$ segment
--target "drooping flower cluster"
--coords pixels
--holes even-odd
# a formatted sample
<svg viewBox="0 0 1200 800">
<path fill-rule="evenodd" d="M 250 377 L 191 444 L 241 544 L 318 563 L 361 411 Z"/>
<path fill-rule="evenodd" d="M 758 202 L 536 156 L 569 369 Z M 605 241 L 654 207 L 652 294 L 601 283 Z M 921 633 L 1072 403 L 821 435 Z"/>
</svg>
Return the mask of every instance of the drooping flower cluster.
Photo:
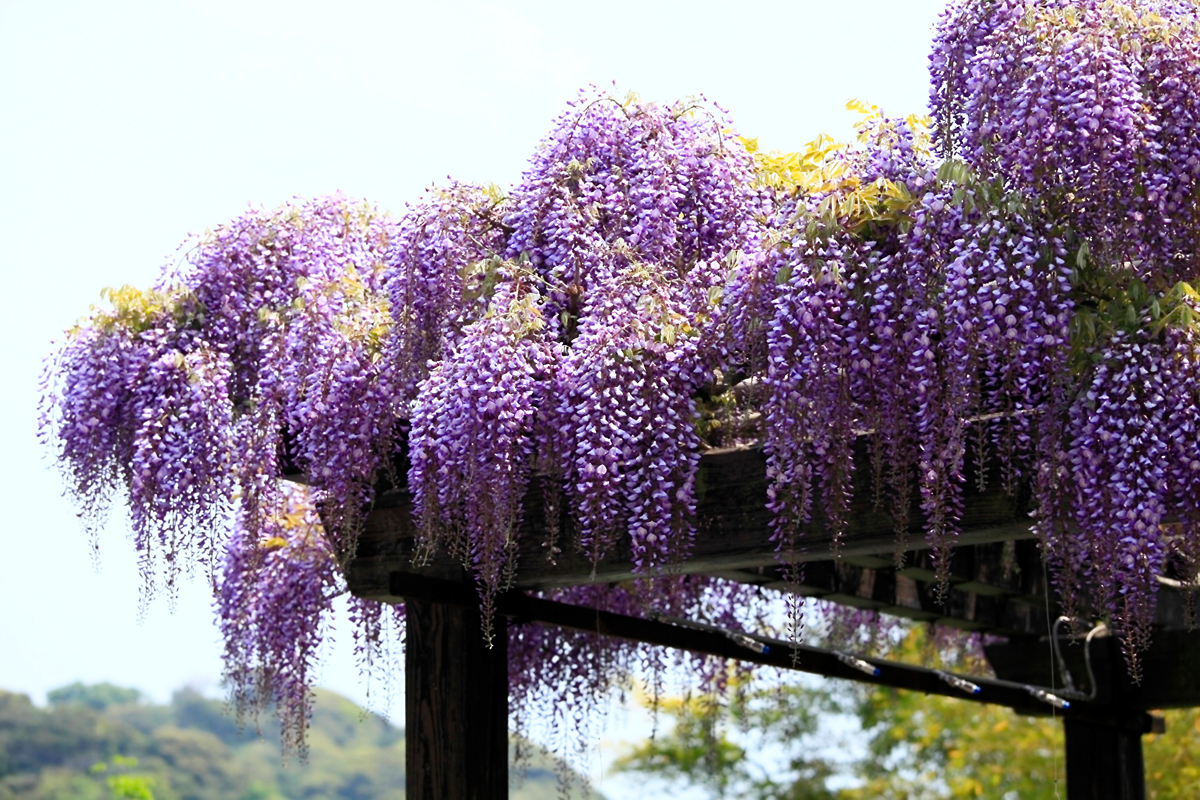
<svg viewBox="0 0 1200 800">
<path fill-rule="evenodd" d="M 549 412 L 555 437 L 544 448 L 559 456 L 558 470 L 565 481 L 581 546 L 595 561 L 607 554 L 620 536 L 628 536 L 635 566 L 654 569 L 680 560 L 688 554 L 694 505 L 693 483 L 701 445 L 695 429 L 694 387 L 703 379 L 704 356 L 703 329 L 710 327 L 717 307 L 689 308 L 687 287 L 672 284 L 652 266 L 635 262 L 591 292 L 578 332 L 557 373 L 553 392 L 557 404 Z M 695 275 L 709 271 L 708 265 L 697 265 Z"/>
<path fill-rule="evenodd" d="M 1155 338 L 1119 330 L 1108 339 L 1085 383 L 1071 401 L 1064 424 L 1066 435 L 1042 468 L 1048 475 L 1042 485 L 1040 530 L 1056 575 L 1058 588 L 1068 607 L 1108 609 L 1121 630 L 1123 647 L 1135 676 L 1140 652 L 1148 645 L 1159 579 L 1173 568 L 1186 577 L 1197 574 L 1197 506 L 1200 472 L 1195 435 L 1200 417 L 1199 367 L 1194 331 L 1167 330 Z"/>
<path fill-rule="evenodd" d="M 695 392 L 724 354 L 711 335 L 719 326 L 726 271 L 757 244 L 764 195 L 754 184 L 751 158 L 722 115 L 703 104 L 661 106 L 595 95 L 563 114 L 511 199 L 465 184 L 439 190 L 395 220 L 338 197 L 247 215 L 209 234 L 155 292 L 121 294 L 113 312 L 99 312 L 82 325 L 51 366 L 43 428 L 86 508 L 121 492 L 129 499 L 148 560 L 202 542 L 210 551 L 221 545 L 226 517 L 237 519 L 218 592 L 232 676 L 240 699 L 272 695 L 290 720 L 304 720 L 306 705 L 292 677 L 305 675 L 340 564 L 353 555 L 354 537 L 377 480 L 407 481 L 426 550 L 448 549 L 476 576 L 484 606 L 511 579 L 526 493 L 535 470 L 553 506 L 565 497 L 572 545 L 599 559 L 624 535 L 647 577 L 688 554 L 699 439 L 693 427 Z M 263 556 L 261 541 L 277 539 L 281 475 L 299 476 L 310 485 L 322 522 L 299 544 Z M 289 623 L 286 603 L 268 611 L 249 608 L 301 587 L 280 575 L 290 553 L 305 564 L 308 585 Z M 192 514 L 199 541 L 173 538 L 183 514 Z M 265 630 L 275 624 L 298 632 L 289 650 Z M 379 629 L 380 609 L 358 608 L 358 624 Z M 395 474 L 394 448 L 407 445 L 409 474 Z"/>
<path fill-rule="evenodd" d="M 1035 198 L 1045 209 L 1091 243 L 1092 250 L 1110 263 L 1145 262 L 1140 276 L 1157 275 L 1165 279 L 1189 279 L 1197 274 L 1197 192 L 1200 187 L 1200 143 L 1195 132 L 1200 121 L 1200 11 L 1194 3 L 1171 0 L 975 0 L 954 3 L 944 16 L 932 54 L 933 106 L 942 149 L 971 163 L 978 170 L 1003 177 L 1008 186 Z"/>
<path fill-rule="evenodd" d="M 407 417 L 421 381 L 428 376 L 430 362 L 444 359 L 463 327 L 478 316 L 487 282 L 497 275 L 477 268 L 507 247 L 503 218 L 508 205 L 496 189 L 457 184 L 446 189 L 431 190 L 426 201 L 405 213 L 399 221 L 396 238 L 389 255 L 385 282 L 394 326 L 387 341 L 387 358 L 395 370 L 397 413 Z"/>
<path fill-rule="evenodd" d="M 508 254 L 525 256 L 548 285 L 549 307 L 566 347 L 554 380 L 555 407 L 547 410 L 548 433 L 541 442 L 548 476 L 564 483 L 581 546 L 595 560 L 607 553 L 619 536 L 628 535 L 636 566 L 656 569 L 687 554 L 692 530 L 693 486 L 699 443 L 693 425 L 695 387 L 706 380 L 722 354 L 713 344 L 728 265 L 757 248 L 761 227 L 762 194 L 754 188 L 751 158 L 727 121 L 702 104 L 661 107 L 604 97 L 584 99 L 560 118 L 514 193 Z"/>
<path fill-rule="evenodd" d="M 59 352 L 46 373 L 58 392 L 43 399 L 42 424 L 46 436 L 54 425 L 56 453 L 93 535 L 118 487 L 123 488 L 129 499 L 132 529 L 142 572 L 149 589 L 161 558 L 172 564 L 179 554 L 209 556 L 214 546 L 205 534 L 224 522 L 223 512 L 234 483 L 229 477 L 233 407 L 229 397 L 227 361 L 194 337 L 193 329 L 204 310 L 194 293 L 180 289 L 142 293 L 128 288 L 108 293 L 114 309 L 94 315 L 90 324 L 76 329 L 70 345 Z M 177 326 L 183 330 L 181 347 L 167 329 Z"/>
<path fill-rule="evenodd" d="M 956 2 L 942 19 L 932 58 L 934 128 L 943 153 L 964 159 L 984 180 L 997 182 L 1022 195 L 1028 208 L 1061 230 L 1071 245 L 1072 350 L 1069 372 L 1041 400 L 1034 486 L 1041 534 L 1055 565 L 1057 587 L 1069 607 L 1094 607 L 1111 614 L 1136 677 L 1136 655 L 1147 644 L 1157 585 L 1172 555 L 1188 578 L 1196 573 L 1191 430 L 1196 399 L 1193 360 L 1195 294 L 1188 283 L 1197 277 L 1200 147 L 1196 118 L 1200 92 L 1200 9 L 1194 3 L 1153 0 L 978 2 Z"/>
<path fill-rule="evenodd" d="M 751 189 L 751 161 L 728 120 L 706 104 L 696 102 L 665 107 L 584 94 L 557 120 L 514 193 L 514 209 L 505 222 L 513 228 L 507 249 L 510 256 L 526 253 L 535 269 L 551 283 L 554 310 L 578 315 L 590 292 L 617 276 L 626 260 L 654 264 L 665 276 L 681 277 L 698 263 L 721 259 L 740 248 L 754 246 L 759 195 Z M 623 257 L 614 257 L 614 246 L 627 251 Z"/>
<path fill-rule="evenodd" d="M 418 512 L 424 551 L 447 550 L 474 571 L 480 585 L 487 636 L 491 639 L 492 598 L 510 583 L 516 567 L 517 533 L 532 464 L 534 429 L 539 409 L 544 405 L 557 352 L 541 316 L 541 298 L 529 275 L 513 275 L 501 266 L 500 282 L 483 315 L 465 327 L 456 346 L 421 385 L 413 410 L 408 485 Z"/>
<path fill-rule="evenodd" d="M 335 552 L 323 530 L 315 507 L 300 486 L 280 489 L 282 495 L 271 499 L 275 513 L 254 519 L 249 526 L 238 524 L 228 540 L 216 605 L 225 645 L 225 676 L 239 714 L 273 705 L 279 709 L 285 745 L 297 746 L 303 758 L 305 740 L 303 735 L 311 712 L 313 660 L 328 624 L 327 613 L 331 598 L 339 591 L 342 581 Z"/>
<path fill-rule="evenodd" d="M 544 527 L 547 558 L 572 547 L 596 562 L 625 547 L 640 578 L 636 585 L 575 587 L 552 596 L 637 615 L 659 610 L 739 627 L 756 602 L 744 588 L 666 573 L 688 556 L 694 531 L 696 469 L 706 440 L 764 445 L 780 560 L 791 565 L 815 521 L 845 535 L 854 497 L 873 491 L 889 507 L 900 535 L 919 522 L 944 566 L 961 519 L 967 462 L 998 463 L 1006 489 L 1033 483 L 1039 526 L 1066 602 L 1097 602 L 1121 628 L 1131 659 L 1145 644 L 1157 577 L 1172 568 L 1191 578 L 1200 564 L 1195 333 L 1194 267 L 1200 148 L 1192 113 L 1200 99 L 1193 5 L 1165 0 L 960 0 L 943 17 L 932 58 L 934 151 L 923 119 L 891 119 L 866 106 L 855 146 L 820 139 L 801 154 L 769 154 L 737 136 L 721 111 L 701 102 L 662 106 L 586 93 L 557 120 L 512 195 L 457 183 L 393 219 L 339 196 L 248 214 L 208 235 L 152 292 L 113 292 L 113 307 L 84 321 L 50 364 L 42 428 L 90 520 L 116 495 L 128 500 L 147 577 L 161 558 L 172 576 L 180 556 L 226 549 L 218 601 L 237 696 L 279 700 L 298 732 L 307 712 L 305 683 L 328 606 L 378 481 L 408 485 L 425 552 L 446 550 L 475 576 L 484 609 L 521 569 L 515 558 L 523 529 Z M 534 709 L 534 693 L 552 687 L 578 714 L 618 669 L 651 662 L 644 651 L 590 637 L 524 626 L 509 633 L 514 708 Z M 361 603 L 353 611 L 371 652 L 385 616 L 379 607 Z M 313 494 L 303 502 L 277 485 L 280 475 L 304 476 Z M 535 476 L 547 518 L 524 523 Z M 856 456 L 870 450 L 870 484 Z"/>
<path fill-rule="evenodd" d="M 182 269 L 167 273 L 157 289 L 143 293 L 128 288 L 112 294 L 113 311 L 96 311 L 67 342 L 48 373 L 55 382 L 43 407 L 43 434 L 57 449 L 86 507 L 121 491 L 129 501 L 137 539 L 169 541 L 190 521 L 204 548 L 215 548 L 234 489 L 251 520 L 258 498 L 284 469 L 306 470 L 313 485 L 330 491 L 330 518 L 357 514 L 368 495 L 371 477 L 386 449 L 392 415 L 379 354 L 387 319 L 378 284 L 393 224 L 372 209 L 337 197 L 269 212 L 253 211 L 203 238 Z"/>
<path fill-rule="evenodd" d="M 934 170 L 910 121 L 875 118 L 862 125 L 860 150 L 836 153 L 836 169 L 850 171 L 825 194 L 798 195 L 782 208 L 779 229 L 792 231 L 772 252 L 763 269 L 776 277 L 767 329 L 766 399 L 769 501 L 776 516 L 776 539 L 787 552 L 803 546 L 798 532 L 818 508 L 836 538 L 846 532 L 852 495 L 873 488 L 854 485 L 856 438 L 868 437 L 873 449 L 875 492 L 884 494 L 901 536 L 908 526 L 913 492 L 918 490 L 926 537 L 944 566 L 962 511 L 963 478 L 969 433 L 975 429 L 976 459 L 997 451 L 1006 465 L 1027 462 L 1031 453 L 1030 412 L 1038 409 L 1065 367 L 1071 302 L 1063 246 L 1054 233 L 1019 201 L 952 164 Z"/>
<path fill-rule="evenodd" d="M 395 420 L 382 339 L 391 328 L 381 281 L 395 223 L 365 205 L 334 196 L 269 212 L 253 211 L 203 237 L 181 268 L 167 272 L 157 288 L 144 292 L 128 288 L 108 293 L 113 309 L 94 313 L 78 327 L 48 366 L 41 435 L 56 449 L 73 490 L 93 521 L 114 496 L 128 502 L 147 597 L 161 575 L 171 587 L 181 567 L 198 560 L 214 573 L 227 546 L 226 571 L 215 575 L 235 695 L 278 701 L 289 731 L 303 731 L 310 675 L 305 666 L 319 641 L 319 615 L 329 610 L 331 584 L 341 578 L 337 562 L 351 552 L 353 530 L 369 498 L 375 473 L 391 459 L 390 432 Z M 280 474 L 301 472 L 320 495 L 325 525 L 279 557 L 259 559 L 256 548 L 279 524 Z M 293 552 L 301 572 L 289 580 L 312 583 L 277 585 Z M 279 601 L 274 592 L 297 592 L 294 603 Z M 279 679 L 263 697 L 263 681 L 274 672 Z"/>
<path fill-rule="evenodd" d="M 331 606 L 334 598 L 346 593 L 339 558 L 318 513 L 319 495 L 298 484 L 281 483 L 262 504 L 272 509 L 245 524 L 237 521 L 225 546 L 215 607 L 224 642 L 225 679 L 240 721 L 272 707 L 279 718 L 285 751 L 294 748 L 303 759 L 306 751 L 306 731 L 312 707 L 312 688 L 321 644 L 333 625 Z M 393 622 L 403 622 L 403 606 L 390 611 L 377 602 L 350 598 L 349 617 L 360 666 L 366 673 L 377 667 L 387 643 L 381 640 Z"/>
</svg>

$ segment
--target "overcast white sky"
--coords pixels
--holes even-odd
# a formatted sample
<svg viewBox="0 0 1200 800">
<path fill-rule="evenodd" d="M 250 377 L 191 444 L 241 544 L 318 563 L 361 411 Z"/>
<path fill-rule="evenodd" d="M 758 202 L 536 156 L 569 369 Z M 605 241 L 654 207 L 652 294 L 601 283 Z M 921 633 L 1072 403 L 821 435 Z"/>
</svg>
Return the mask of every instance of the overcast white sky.
<svg viewBox="0 0 1200 800">
<path fill-rule="evenodd" d="M 225 221 L 247 207 L 340 190 L 396 211 L 446 177 L 507 185 L 516 181 L 535 144 L 580 87 L 597 84 L 663 101 L 701 93 L 731 111 L 741 132 L 769 147 L 795 148 L 822 132 L 843 138 L 851 134 L 845 100 L 860 97 L 899 115 L 924 110 L 930 31 L 943 0 L 797 0 L 748 4 L 623 0 L 601 3 L 525 2 L 444 2 L 195 0 L 0 0 L 0 421 L 0 688 L 30 693 L 39 703 L 47 690 L 76 680 L 137 686 L 159 701 L 186 682 L 214 688 L 220 672 L 220 647 L 203 584 L 185 585 L 173 616 L 161 602 L 137 622 L 138 582 L 119 512 L 101 540 L 102 570 L 93 570 L 81 527 L 34 435 L 38 375 L 53 338 L 98 300 L 100 288 L 128 283 L 146 286 L 187 235 Z M 343 634 L 326 661 L 322 683 L 353 698 L 364 699 Z"/>
</svg>

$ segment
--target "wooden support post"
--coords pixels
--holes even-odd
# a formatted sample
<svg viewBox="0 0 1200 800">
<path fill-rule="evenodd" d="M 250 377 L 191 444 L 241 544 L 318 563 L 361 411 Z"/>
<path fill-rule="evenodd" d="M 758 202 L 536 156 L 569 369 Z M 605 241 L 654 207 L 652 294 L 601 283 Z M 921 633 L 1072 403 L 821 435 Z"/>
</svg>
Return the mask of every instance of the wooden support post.
<svg viewBox="0 0 1200 800">
<path fill-rule="evenodd" d="M 494 646 L 488 650 L 482 637 L 479 610 L 473 606 L 458 606 L 410 598 L 406 604 L 406 790 L 408 800 L 501 800 L 508 797 L 508 710 L 506 618 L 495 618 Z"/>
<path fill-rule="evenodd" d="M 1142 800 L 1146 798 L 1141 732 L 1132 727 L 1098 724 L 1065 718 L 1067 800 Z"/>
</svg>

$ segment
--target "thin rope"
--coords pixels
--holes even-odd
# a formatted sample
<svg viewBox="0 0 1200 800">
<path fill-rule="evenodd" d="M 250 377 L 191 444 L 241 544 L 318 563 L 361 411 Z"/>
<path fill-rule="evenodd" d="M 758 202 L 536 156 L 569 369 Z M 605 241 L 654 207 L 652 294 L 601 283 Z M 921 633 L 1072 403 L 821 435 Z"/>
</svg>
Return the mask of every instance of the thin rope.
<svg viewBox="0 0 1200 800">
<path fill-rule="evenodd" d="M 1050 636 L 1054 637 L 1054 631 L 1051 625 L 1049 580 L 1046 562 L 1044 555 L 1042 561 L 1044 580 L 1044 586 L 1046 603 L 1045 608 L 1047 630 Z M 1055 747 L 1053 751 L 1054 800 L 1061 800 L 1060 787 L 1058 773 L 1059 748 Z M 1055 677 L 1055 668 L 1054 651 L 1057 643 L 1051 638 L 1050 643 L 1050 679 L 1051 693 L 1056 694 Z M 1056 707 L 1051 705 L 1052 722 L 1057 720 Z M 1066 737 L 1064 723 L 1064 747 Z"/>
</svg>

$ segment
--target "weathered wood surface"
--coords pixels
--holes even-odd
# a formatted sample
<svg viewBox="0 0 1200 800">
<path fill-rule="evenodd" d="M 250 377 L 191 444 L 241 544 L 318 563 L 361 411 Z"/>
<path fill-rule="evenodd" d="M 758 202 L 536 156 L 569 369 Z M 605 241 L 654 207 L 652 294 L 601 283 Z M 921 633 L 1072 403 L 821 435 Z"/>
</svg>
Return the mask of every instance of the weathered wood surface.
<svg viewBox="0 0 1200 800">
<path fill-rule="evenodd" d="M 487 649 L 480 633 L 480 616 L 476 605 L 450 605 L 413 598 L 406 603 L 405 721 L 406 725 L 406 797 L 410 800 L 497 800 L 508 796 L 508 729 L 507 640 L 504 617 L 497 619 L 493 648 Z"/>
<path fill-rule="evenodd" d="M 940 593 L 931 551 L 925 550 L 906 552 L 900 567 L 892 556 L 845 556 L 838 560 L 816 561 L 805 564 L 798 582 L 789 586 L 777 565 L 750 570 L 727 570 L 708 573 L 716 576 L 776 589 L 787 589 L 840 604 L 879 611 L 895 616 L 1012 637 L 1043 635 L 1047 632 L 1046 601 L 1048 594 L 1036 540 L 1026 540 L 959 546 L 953 551 L 949 566 L 948 586 Z"/>
<path fill-rule="evenodd" d="M 698 480 L 697 534 L 689 556 L 669 570 L 692 574 L 707 574 L 769 567 L 777 563 L 776 548 L 770 540 L 771 516 L 767 508 L 766 459 L 760 447 L 707 452 L 701 459 Z M 347 578 L 355 595 L 384 599 L 392 571 L 409 571 L 448 579 L 459 574 L 458 564 L 443 556 L 418 569 L 412 563 L 417 538 L 407 491 L 398 488 L 382 495 L 369 515 Z M 572 545 L 568 530 L 559 544 L 562 550 L 554 561 L 549 560 L 541 509 L 541 490 L 535 484 L 526 497 L 526 520 L 520 532 L 516 586 L 533 589 L 622 580 L 635 576 L 626 540 L 597 564 Z M 1006 495 L 994 479 L 985 491 L 977 491 L 973 475 L 967 474 L 961 535 L 956 540 L 958 546 L 1030 538 L 1025 499 Z M 893 517 L 876 507 L 864 442 L 858 447 L 856 485 L 861 487 L 854 497 L 847 531 L 838 548 L 841 557 L 876 556 L 891 558 L 898 546 Z M 827 523 L 818 511 L 803 533 L 803 551 L 796 557 L 803 562 L 830 559 L 833 542 Z M 915 500 L 905 538 L 908 547 L 923 547 L 923 519 Z"/>
<path fill-rule="evenodd" d="M 1141 733 L 1107 725 L 1098 725 L 1066 717 L 1064 724 L 1066 751 L 1066 778 L 1067 800 L 1145 800 L 1146 791 Z"/>
</svg>

